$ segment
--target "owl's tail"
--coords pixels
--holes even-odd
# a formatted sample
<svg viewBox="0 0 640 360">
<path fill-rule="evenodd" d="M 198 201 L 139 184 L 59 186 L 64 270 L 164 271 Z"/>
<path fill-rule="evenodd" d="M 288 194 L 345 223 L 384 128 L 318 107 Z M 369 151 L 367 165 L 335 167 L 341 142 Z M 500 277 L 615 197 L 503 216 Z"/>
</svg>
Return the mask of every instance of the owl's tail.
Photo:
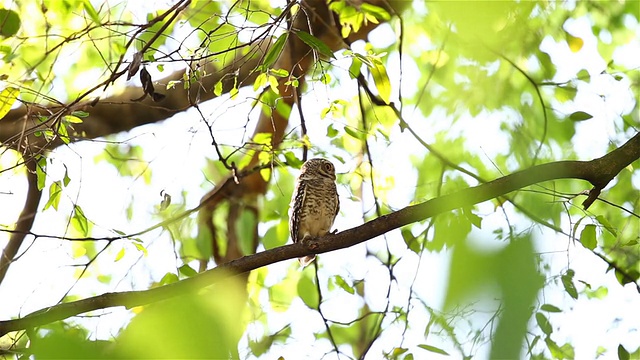
<svg viewBox="0 0 640 360">
<path fill-rule="evenodd" d="M 311 256 L 307 256 L 301 257 L 298 259 L 301 266 L 304 267 L 305 267 L 314 261 L 316 257 L 315 255 L 309 255 Z"/>
</svg>

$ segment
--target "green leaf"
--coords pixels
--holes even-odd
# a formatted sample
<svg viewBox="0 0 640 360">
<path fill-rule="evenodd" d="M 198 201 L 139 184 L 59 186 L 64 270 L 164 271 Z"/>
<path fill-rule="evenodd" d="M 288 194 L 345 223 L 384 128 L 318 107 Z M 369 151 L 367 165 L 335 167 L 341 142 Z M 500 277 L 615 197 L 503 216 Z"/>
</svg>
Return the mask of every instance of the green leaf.
<svg viewBox="0 0 640 360">
<path fill-rule="evenodd" d="M 360 75 L 363 62 L 358 57 L 354 56 L 352 59 L 352 62 L 349 68 L 349 75 L 351 79 L 355 79 Z"/>
<path fill-rule="evenodd" d="M 89 115 L 89 113 L 84 111 L 78 110 L 74 111 L 73 111 L 71 115 L 82 118 L 88 117 Z"/>
<path fill-rule="evenodd" d="M 470 208 L 466 207 L 462 209 L 463 213 L 466 217 L 476 228 L 481 229 L 482 222 L 482 218 L 475 214 L 474 214 Z"/>
<path fill-rule="evenodd" d="M 390 104 L 391 88 L 391 84 L 389 78 L 387 74 L 386 68 L 380 61 L 376 61 L 370 69 L 373 78 L 380 97 L 386 104 Z"/>
<path fill-rule="evenodd" d="M 546 337 L 545 342 L 551 354 L 554 359 L 574 359 L 575 357 L 574 351 L 573 347 L 569 344 L 565 344 L 561 347 L 556 344 L 550 337 Z"/>
<path fill-rule="evenodd" d="M 323 42 L 314 36 L 307 32 L 300 30 L 294 33 L 306 44 L 319 53 L 329 58 L 335 58 L 332 49 Z"/>
<path fill-rule="evenodd" d="M 254 244 L 256 233 L 257 222 L 256 215 L 252 210 L 245 208 L 242 209 L 238 218 L 235 224 L 236 232 L 238 236 L 239 244 L 240 249 L 244 255 L 248 255 L 254 252 Z"/>
<path fill-rule="evenodd" d="M 617 349 L 618 359 L 621 360 L 628 360 L 630 359 L 630 355 L 628 351 L 621 345 L 620 343 Z"/>
<path fill-rule="evenodd" d="M 275 42 L 269 49 L 265 56 L 261 65 L 262 70 L 264 71 L 272 66 L 276 62 L 282 51 L 286 43 L 288 35 L 287 33 L 282 33 Z"/>
<path fill-rule="evenodd" d="M 187 277 L 192 277 L 198 274 L 197 273 L 197 272 L 187 264 L 185 264 L 178 268 L 180 274 L 181 274 Z"/>
<path fill-rule="evenodd" d="M 592 250 L 594 250 L 597 245 L 596 234 L 596 228 L 594 224 L 589 224 L 584 227 L 580 235 L 580 241 L 585 248 Z"/>
<path fill-rule="evenodd" d="M 570 120 L 575 121 L 582 121 L 587 120 L 592 118 L 593 116 L 585 112 L 581 111 L 577 111 L 577 112 L 572 113 L 569 117 Z"/>
<path fill-rule="evenodd" d="M 67 187 L 70 182 L 71 179 L 70 178 L 68 175 L 68 170 L 65 164 L 65 173 L 63 179 L 63 183 L 64 187 Z"/>
<path fill-rule="evenodd" d="M 359 131 L 354 130 L 353 128 L 349 126 L 345 126 L 344 128 L 345 132 L 354 138 L 359 139 L 357 140 L 362 140 L 365 138 L 365 134 Z"/>
<path fill-rule="evenodd" d="M 285 245 L 288 240 L 288 225 L 286 221 L 280 221 L 278 224 L 269 228 L 265 234 L 262 238 L 262 243 L 266 250 L 271 249 Z"/>
<path fill-rule="evenodd" d="M 62 188 L 60 184 L 60 181 L 55 181 L 50 185 L 49 190 L 49 198 L 43 209 L 43 211 L 49 208 L 49 207 L 53 207 L 56 210 L 58 210 L 58 206 L 60 201 L 62 190 Z"/>
<path fill-rule="evenodd" d="M 71 220 L 84 236 L 88 236 L 89 232 L 89 226 L 88 221 L 82 209 L 79 205 L 74 205 L 73 215 Z"/>
<path fill-rule="evenodd" d="M 404 229 L 401 230 L 401 234 L 407 247 L 415 253 L 420 255 L 421 249 L 421 245 L 417 238 L 413 235 L 409 229 L 402 228 Z"/>
<path fill-rule="evenodd" d="M 553 305 L 549 304 L 544 304 L 541 306 L 541 310 L 554 313 L 563 312 L 559 308 Z"/>
<path fill-rule="evenodd" d="M 449 356 L 449 353 L 437 347 L 431 345 L 421 344 L 417 346 L 425 350 L 435 353 L 447 356 Z"/>
<path fill-rule="evenodd" d="M 283 69 L 270 69 L 269 72 L 271 75 L 279 77 L 287 77 L 289 76 L 289 72 L 287 70 Z"/>
<path fill-rule="evenodd" d="M 297 291 L 300 297 L 307 306 L 312 309 L 318 309 L 319 303 L 319 297 L 316 286 L 314 282 L 309 275 L 303 275 L 299 280 L 297 286 Z"/>
<path fill-rule="evenodd" d="M 373 5 L 364 2 L 359 5 L 361 11 L 367 14 L 373 15 L 376 19 L 384 21 L 388 21 L 391 18 L 389 14 L 384 8 Z"/>
<path fill-rule="evenodd" d="M 596 221 L 597 221 L 610 233 L 614 236 L 617 237 L 617 231 L 603 215 L 599 215 L 597 216 L 596 217 Z"/>
<path fill-rule="evenodd" d="M 333 281 L 334 280 L 336 285 L 337 285 L 348 293 L 353 295 L 355 292 L 354 288 L 346 282 L 342 276 L 338 275 L 337 275 L 333 277 Z"/>
<path fill-rule="evenodd" d="M 18 88 L 12 87 L 8 87 L 0 92 L 0 120 L 5 117 L 7 113 L 8 113 L 15 102 L 20 92 Z"/>
<path fill-rule="evenodd" d="M 179 279 L 177 275 L 173 273 L 169 272 L 162 277 L 162 278 L 159 283 L 159 285 L 165 285 L 177 282 L 179 281 Z"/>
<path fill-rule="evenodd" d="M 141 240 L 135 238 L 132 240 L 134 240 L 133 244 L 136 248 L 136 249 L 144 254 L 144 256 L 148 256 L 148 252 L 146 248 L 142 245 Z"/>
<path fill-rule="evenodd" d="M 90 0 L 82 0 L 82 3 L 84 7 L 84 9 L 91 18 L 96 24 L 100 24 L 101 23 L 100 19 L 96 10 L 93 6 Z"/>
<path fill-rule="evenodd" d="M 4 37 L 10 37 L 15 35 L 18 31 L 21 25 L 21 21 L 19 15 L 14 11 L 6 9 L 0 9 L 0 35 Z"/>
<path fill-rule="evenodd" d="M 38 190 L 42 190 L 44 188 L 46 179 L 46 159 L 44 156 L 40 156 L 36 167 L 37 182 L 37 186 Z"/>
<path fill-rule="evenodd" d="M 544 334 L 549 335 L 553 332 L 552 326 L 551 325 L 545 315 L 539 312 L 537 312 L 535 316 L 537 324 L 543 332 Z"/>
<path fill-rule="evenodd" d="M 573 270 L 572 269 L 568 269 L 566 273 L 561 276 L 561 281 L 563 285 L 565 290 L 572 298 L 577 299 L 578 295 L 577 290 L 573 282 L 573 277 L 575 274 Z"/>
</svg>

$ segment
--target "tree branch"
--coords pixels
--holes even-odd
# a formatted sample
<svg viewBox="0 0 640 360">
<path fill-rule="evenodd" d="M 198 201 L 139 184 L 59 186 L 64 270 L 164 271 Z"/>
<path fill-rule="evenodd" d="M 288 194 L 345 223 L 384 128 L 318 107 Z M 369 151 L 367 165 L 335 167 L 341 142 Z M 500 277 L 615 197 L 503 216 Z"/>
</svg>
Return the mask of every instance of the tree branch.
<svg viewBox="0 0 640 360">
<path fill-rule="evenodd" d="M 235 274 L 239 274 L 281 261 L 312 254 L 318 254 L 349 247 L 374 238 L 382 234 L 409 224 L 429 218 L 441 213 L 455 209 L 470 206 L 540 182 L 562 179 L 580 179 L 588 181 L 598 190 L 602 189 L 618 172 L 640 157 L 640 132 L 624 145 L 600 158 L 589 161 L 560 161 L 539 165 L 502 177 L 490 182 L 432 199 L 420 204 L 409 206 L 397 211 L 380 217 L 361 225 L 336 234 L 329 234 L 321 238 L 280 247 L 237 259 L 179 282 L 147 290 L 105 294 L 73 302 L 60 304 L 37 311 L 22 318 L 0 322 L 0 337 L 10 332 L 39 326 L 87 312 L 111 307 L 122 306 L 129 308 L 163 300 L 196 291 Z"/>
<path fill-rule="evenodd" d="M 37 162 L 33 159 L 25 159 L 26 172 L 28 183 L 28 189 L 26 201 L 20 214 L 15 228 L 8 243 L 3 250 L 0 256 L 0 284 L 2 283 L 10 265 L 15 259 L 17 253 L 20 247 L 33 224 L 42 193 L 37 186 L 37 176 L 36 172 Z"/>
</svg>

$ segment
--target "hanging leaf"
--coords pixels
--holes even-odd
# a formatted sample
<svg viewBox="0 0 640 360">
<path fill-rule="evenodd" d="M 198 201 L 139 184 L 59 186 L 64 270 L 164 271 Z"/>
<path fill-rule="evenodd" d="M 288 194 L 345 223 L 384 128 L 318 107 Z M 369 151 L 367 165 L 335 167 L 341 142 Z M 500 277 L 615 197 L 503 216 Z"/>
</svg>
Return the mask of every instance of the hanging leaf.
<svg viewBox="0 0 640 360">
<path fill-rule="evenodd" d="M 585 226 L 580 235 L 580 241 L 584 247 L 590 250 L 594 250 L 597 245 L 596 234 L 596 228 L 594 224 L 590 224 Z"/>
<path fill-rule="evenodd" d="M 373 78 L 380 97 L 386 104 L 390 104 L 391 88 L 391 84 L 388 75 L 386 71 L 386 67 L 380 62 L 376 60 L 371 68 L 371 73 Z"/>
<path fill-rule="evenodd" d="M 73 214 L 71 220 L 73 224 L 84 236 L 88 236 L 89 232 L 89 226 L 88 221 L 82 209 L 79 205 L 74 205 Z"/>
<path fill-rule="evenodd" d="M 261 71 L 265 71 L 273 65 L 276 61 L 280 55 L 286 43 L 287 38 L 288 34 L 286 33 L 282 33 L 275 42 L 270 48 L 266 54 L 260 67 Z"/>
<path fill-rule="evenodd" d="M 577 299 L 578 295 L 577 290 L 573 282 L 573 277 L 575 273 L 572 269 L 568 269 L 566 273 L 561 276 L 561 281 L 563 285 L 565 290 L 572 298 Z"/>
<path fill-rule="evenodd" d="M 305 31 L 299 30 L 294 33 L 306 44 L 319 53 L 329 58 L 335 58 L 332 49 L 322 41 L 316 37 Z"/>
</svg>

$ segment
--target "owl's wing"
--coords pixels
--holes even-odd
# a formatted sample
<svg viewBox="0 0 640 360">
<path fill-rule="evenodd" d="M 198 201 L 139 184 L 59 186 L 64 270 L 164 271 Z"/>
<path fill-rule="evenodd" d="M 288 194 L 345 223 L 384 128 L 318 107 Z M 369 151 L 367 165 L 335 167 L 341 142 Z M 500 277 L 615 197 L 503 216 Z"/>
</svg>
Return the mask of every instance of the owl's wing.
<svg viewBox="0 0 640 360">
<path fill-rule="evenodd" d="M 340 209 L 340 203 L 339 196 L 337 192 L 337 188 L 333 191 L 335 191 L 336 207 L 334 216 L 334 220 L 335 220 L 335 216 L 336 218 L 338 214 Z M 335 183 L 334 186 L 335 188 Z"/>
<path fill-rule="evenodd" d="M 294 243 L 299 242 L 299 237 L 300 219 L 306 196 L 308 187 L 305 181 L 299 181 L 296 185 L 293 196 L 292 201 L 290 205 L 290 212 L 289 225 L 291 237 Z"/>
</svg>

